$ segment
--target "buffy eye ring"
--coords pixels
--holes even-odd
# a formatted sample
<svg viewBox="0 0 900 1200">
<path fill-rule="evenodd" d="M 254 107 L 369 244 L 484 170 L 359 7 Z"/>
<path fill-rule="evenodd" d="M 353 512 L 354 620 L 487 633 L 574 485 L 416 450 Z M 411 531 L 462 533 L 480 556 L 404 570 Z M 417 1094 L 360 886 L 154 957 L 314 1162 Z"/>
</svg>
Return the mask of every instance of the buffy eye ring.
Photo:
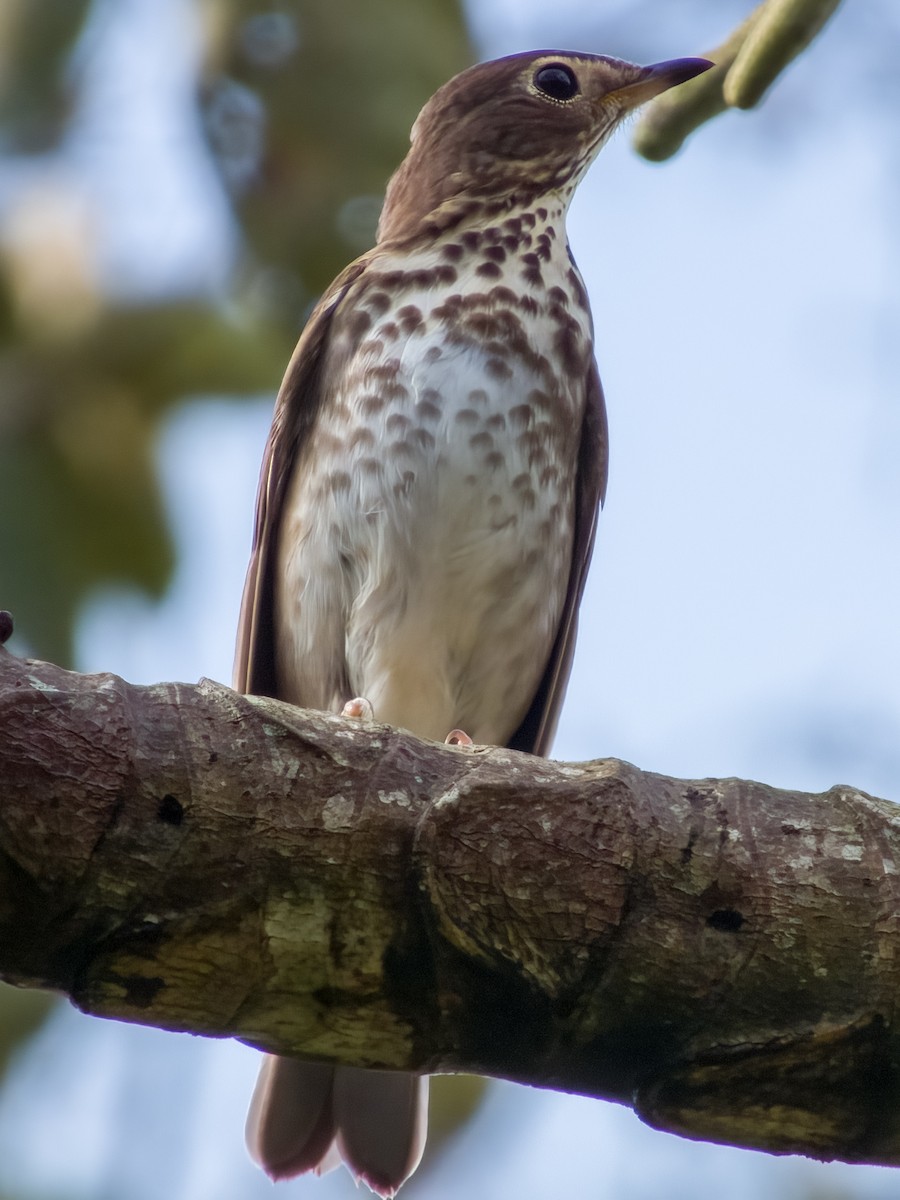
<svg viewBox="0 0 900 1200">
<path fill-rule="evenodd" d="M 579 92 L 578 81 L 573 71 L 567 65 L 560 63 L 553 63 L 541 67 L 536 73 L 533 81 L 536 88 L 545 95 L 555 100 L 563 102 L 573 99 Z"/>
</svg>

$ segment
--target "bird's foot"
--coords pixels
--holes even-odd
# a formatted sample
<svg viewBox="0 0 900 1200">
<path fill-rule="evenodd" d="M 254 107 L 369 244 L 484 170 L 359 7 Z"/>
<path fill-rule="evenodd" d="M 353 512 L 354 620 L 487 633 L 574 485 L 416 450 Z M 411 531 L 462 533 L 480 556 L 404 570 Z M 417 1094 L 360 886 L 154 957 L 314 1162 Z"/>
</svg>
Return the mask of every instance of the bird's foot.
<svg viewBox="0 0 900 1200">
<path fill-rule="evenodd" d="M 474 745 L 473 739 L 464 731 L 460 729 L 452 729 L 445 739 L 445 744 L 458 747 L 462 749 L 471 749 Z"/>
<path fill-rule="evenodd" d="M 374 721 L 374 711 L 370 702 L 365 697 L 356 697 L 345 703 L 341 712 L 343 717 L 368 721 Z"/>
</svg>

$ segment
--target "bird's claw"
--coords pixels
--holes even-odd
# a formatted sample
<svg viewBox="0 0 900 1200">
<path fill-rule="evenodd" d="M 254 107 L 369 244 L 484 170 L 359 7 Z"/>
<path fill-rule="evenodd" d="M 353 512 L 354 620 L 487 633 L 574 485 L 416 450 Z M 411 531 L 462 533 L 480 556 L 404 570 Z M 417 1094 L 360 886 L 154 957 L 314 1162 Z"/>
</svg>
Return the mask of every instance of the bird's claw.
<svg viewBox="0 0 900 1200">
<path fill-rule="evenodd" d="M 445 744 L 458 747 L 464 749 L 471 749 L 474 745 L 473 739 L 464 731 L 460 729 L 452 729 L 445 739 Z"/>
<path fill-rule="evenodd" d="M 365 697 L 356 697 L 345 703 L 341 712 L 342 717 L 367 721 L 374 721 L 374 712 L 371 704 Z"/>
</svg>

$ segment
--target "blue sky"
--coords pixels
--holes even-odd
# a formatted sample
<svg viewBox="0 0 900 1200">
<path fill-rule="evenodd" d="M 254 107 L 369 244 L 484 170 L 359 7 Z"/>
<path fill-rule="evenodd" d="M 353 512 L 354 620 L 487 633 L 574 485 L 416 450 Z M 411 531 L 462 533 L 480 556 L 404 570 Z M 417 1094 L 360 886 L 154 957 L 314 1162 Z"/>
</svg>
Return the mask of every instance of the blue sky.
<svg viewBox="0 0 900 1200">
<path fill-rule="evenodd" d="M 900 445 L 897 88 L 888 80 L 889 44 L 900 31 L 898 12 L 887 1 L 869 6 L 844 5 L 819 41 L 774 90 L 759 113 L 725 115 L 695 136 L 677 159 L 660 168 L 635 158 L 624 133 L 604 150 L 573 204 L 568 233 L 591 296 L 611 426 L 611 483 L 582 614 L 578 654 L 555 751 L 560 758 L 623 757 L 643 767 L 683 776 L 740 775 L 813 791 L 844 781 L 888 798 L 900 798 L 900 553 Z M 240 1131 L 256 1058 L 242 1048 L 93 1022 L 66 1012 L 50 1027 L 0 1102 L 0 1182 L 25 1197 L 46 1194 L 64 1180 L 81 1196 L 218 1198 L 272 1194 L 244 1157 Z M 109 213 L 102 260 L 137 292 L 216 283 L 234 230 L 185 108 L 192 53 L 184 0 L 110 0 L 83 52 L 89 88 L 69 154 Z M 430 1197 L 616 1197 L 796 1196 L 816 1186 L 863 1197 L 896 1195 L 896 1173 L 775 1158 L 687 1142 L 646 1129 L 626 1109 L 502 1085 L 421 1188 Z M 170 595 L 159 606 L 114 591 L 95 598 L 85 612 L 77 646 L 83 670 L 112 670 L 132 680 L 228 678 L 258 467 L 273 400 L 269 395 L 240 406 L 194 397 L 160 434 L 159 461 L 182 555 Z M 665 5 L 619 0 L 598 11 L 568 0 L 549 7 L 516 0 L 473 0 L 473 22 L 483 58 L 550 43 L 652 60 L 698 53 L 718 40 L 749 5 L 686 4 L 653 23 Z M 279 1189 L 284 1197 L 357 1195 L 340 1175 Z M 127 1154 L 105 1119 L 129 1097 Z M 122 164 L 140 171 L 123 194 Z"/>
</svg>

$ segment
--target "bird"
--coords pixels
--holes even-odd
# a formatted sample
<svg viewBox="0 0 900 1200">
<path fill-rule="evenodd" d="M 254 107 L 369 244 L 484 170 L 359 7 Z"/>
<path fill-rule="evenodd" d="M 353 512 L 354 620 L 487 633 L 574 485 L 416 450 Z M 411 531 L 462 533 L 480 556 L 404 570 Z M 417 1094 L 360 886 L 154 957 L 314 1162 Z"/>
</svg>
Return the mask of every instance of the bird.
<svg viewBox="0 0 900 1200">
<path fill-rule="evenodd" d="M 713 65 L 689 57 L 643 67 L 611 57 L 567 51 L 533 51 L 481 63 L 455 76 L 428 100 L 412 127 L 409 152 L 388 183 L 374 248 L 351 263 L 324 293 L 300 336 L 279 391 L 261 470 L 253 542 L 241 609 L 234 688 L 305 707 L 373 718 L 427 739 L 506 746 L 542 756 L 549 752 L 572 663 L 577 617 L 607 479 L 608 433 L 587 294 L 568 244 L 564 222 L 572 195 L 604 143 L 630 110 Z M 425 1141 L 428 1080 L 422 1076 L 267 1056 L 251 1103 L 246 1135 L 251 1155 L 274 1180 L 327 1170 L 341 1161 L 377 1194 L 391 1197 L 417 1167 Z"/>
</svg>

